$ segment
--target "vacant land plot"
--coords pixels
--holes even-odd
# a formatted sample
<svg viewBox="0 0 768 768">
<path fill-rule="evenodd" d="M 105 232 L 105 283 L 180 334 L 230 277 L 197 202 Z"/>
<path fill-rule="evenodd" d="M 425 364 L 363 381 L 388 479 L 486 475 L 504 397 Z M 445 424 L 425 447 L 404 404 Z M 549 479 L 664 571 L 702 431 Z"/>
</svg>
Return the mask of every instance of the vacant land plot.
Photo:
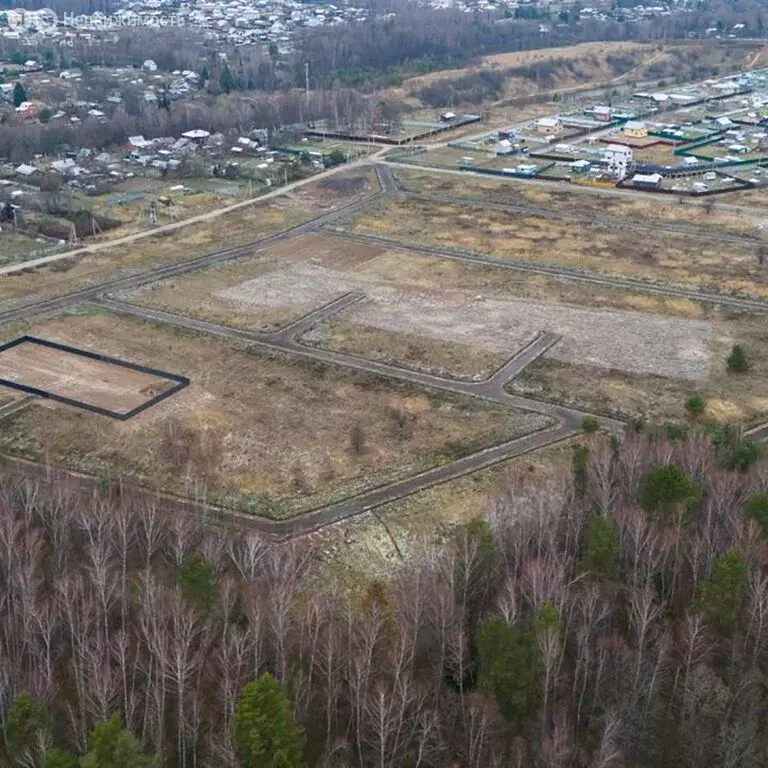
<svg viewBox="0 0 768 768">
<path fill-rule="evenodd" d="M 203 254 L 257 241 L 320 215 L 340 205 L 354 201 L 379 189 L 372 169 L 349 172 L 349 179 L 363 178 L 363 187 L 353 180 L 350 188 L 329 189 L 323 181 L 295 191 L 288 196 L 253 205 L 220 217 L 169 232 L 54 263 L 47 267 L 7 276 L 0 280 L 0 302 L 6 307 L 59 295 L 100 283 L 107 279 L 164 264 L 183 262 Z"/>
<path fill-rule="evenodd" d="M 259 353 L 173 329 L 100 312 L 64 316 L 41 323 L 35 334 L 66 343 L 76 342 L 124 359 L 137 359 L 190 377 L 190 387 L 127 422 L 115 422 L 90 413 L 49 404 L 36 404 L 0 423 L 0 451 L 40 459 L 46 456 L 53 462 L 98 475 L 125 474 L 170 492 L 206 494 L 206 498 L 260 514 L 285 516 L 401 478 L 472 451 L 541 428 L 550 422 L 541 416 L 516 412 L 487 402 L 429 392 L 331 368 Z"/>
<path fill-rule="evenodd" d="M 383 248 L 317 235 L 305 235 L 295 239 L 256 249 L 251 256 L 233 263 L 158 282 L 124 295 L 128 300 L 139 305 L 186 315 L 235 327 L 258 331 L 274 330 L 340 295 L 346 289 L 332 286 L 285 286 L 283 282 L 266 279 L 257 282 L 261 277 L 303 261 L 343 269 L 353 269 L 385 252 Z"/>
<path fill-rule="evenodd" d="M 449 178 L 442 174 L 408 170 L 397 168 L 393 173 L 399 184 L 407 190 L 499 203 L 528 204 L 550 208 L 565 215 L 602 217 L 646 223 L 680 224 L 722 234 L 757 236 L 764 218 L 764 211 L 734 210 L 729 208 L 729 204 L 738 203 L 748 205 L 761 201 L 763 206 L 768 206 L 768 189 L 731 193 L 720 199 L 710 199 L 706 202 L 684 200 L 682 204 L 673 197 L 658 195 L 635 196 L 632 192 L 613 191 L 599 192 L 589 189 L 550 185 L 528 181 L 512 180 L 492 180 L 469 175 L 465 177 L 454 175 Z"/>
<path fill-rule="evenodd" d="M 669 232 L 638 231 L 606 222 L 592 225 L 583 220 L 569 220 L 565 211 L 561 218 L 526 215 L 477 207 L 410 199 L 389 201 L 375 205 L 357 217 L 354 228 L 358 232 L 383 236 L 397 242 L 428 244 L 492 255 L 517 262 L 559 264 L 572 268 L 696 286 L 717 291 L 746 293 L 761 296 L 768 295 L 768 275 L 760 264 L 754 247 L 703 240 Z"/>
<path fill-rule="evenodd" d="M 336 237 L 313 235 L 268 247 L 254 259 L 157 284 L 127 298 L 138 303 L 240 327 L 264 330 L 283 324 L 348 292 L 362 293 L 367 299 L 307 332 L 303 342 L 423 370 L 466 378 L 484 378 L 542 330 L 553 331 L 565 337 L 551 352 L 560 360 L 584 362 L 636 372 L 702 378 L 707 372 L 708 326 L 700 307 L 688 301 L 655 299 L 643 295 L 559 282 L 510 270 L 449 261 L 404 250 L 389 250 Z"/>
<path fill-rule="evenodd" d="M 139 371 L 34 343 L 28 342 L 0 351 L 0 377 L 20 385 L 37 388 L 56 395 L 113 411 L 126 413 L 174 386 L 176 382 L 145 372 Z"/>
<path fill-rule="evenodd" d="M 765 316 L 735 315 L 713 312 L 708 347 L 709 366 L 705 377 L 696 381 L 657 375 L 641 375 L 618 370 L 607 370 L 586 364 L 565 364 L 549 354 L 524 371 L 510 386 L 513 391 L 559 402 L 573 402 L 584 408 L 606 413 L 629 415 L 641 413 L 653 418 L 679 418 L 685 416 L 684 403 L 691 395 L 698 394 L 708 399 L 707 418 L 729 420 L 749 425 L 764 421 L 768 412 L 768 337 L 765 333 Z M 734 344 L 742 344 L 747 351 L 751 362 L 749 372 L 736 374 L 728 372 L 725 360 Z M 664 344 L 659 344 L 657 348 L 662 352 Z"/>
<path fill-rule="evenodd" d="M 481 380 L 487 378 L 509 358 L 511 354 L 483 346 L 473 346 L 448 340 L 440 340 L 413 333 L 386 330 L 374 327 L 340 317 L 335 317 L 320 323 L 304 335 L 301 340 L 304 344 L 325 348 L 433 374 L 462 379 Z"/>
<path fill-rule="evenodd" d="M 366 294 L 368 300 L 315 327 L 303 337 L 303 342 L 422 370 L 466 378 L 483 378 L 498 367 L 525 342 L 560 316 L 558 305 L 570 305 L 557 325 L 572 340 L 577 326 L 584 333 L 574 348 L 581 355 L 588 344 L 605 364 L 631 364 L 640 345 L 652 350 L 645 342 L 659 331 L 656 318 L 646 323 L 644 312 L 697 319 L 704 313 L 699 304 L 564 282 L 511 270 L 445 260 L 403 249 L 391 250 L 330 236 L 307 235 L 257 251 L 253 257 L 235 263 L 160 282 L 124 296 L 134 303 L 238 327 L 267 332 L 352 290 Z M 594 314 L 599 310 L 639 310 L 629 313 L 615 313 L 622 326 L 629 317 L 634 331 L 621 340 L 616 334 L 599 327 L 604 317 L 610 321 L 614 314 Z M 679 347 L 665 335 L 673 351 L 669 363 L 676 371 L 686 367 L 686 331 Z M 589 308 L 584 316 L 596 319 L 591 332 L 575 323 L 580 307 Z M 544 307 L 544 316 L 525 317 L 531 307 Z M 657 359 L 642 362 L 657 371 Z M 617 344 L 624 351 L 615 359 Z M 695 334 L 705 332 L 694 324 Z M 671 325 L 688 328 L 685 323 Z"/>
<path fill-rule="evenodd" d="M 529 341 L 542 329 L 562 335 L 564 339 L 551 353 L 560 359 L 588 361 L 593 364 L 640 372 L 649 372 L 693 378 L 706 376 L 708 323 L 700 321 L 657 317 L 640 313 L 585 309 L 523 299 L 512 300 L 492 297 L 474 297 L 462 291 L 422 292 L 402 283 L 397 287 L 383 285 L 375 278 L 305 264 L 269 272 L 230 291 L 241 300 L 287 302 L 293 297 L 321 297 L 322 303 L 342 293 L 354 291 L 366 295 L 369 299 L 345 312 L 345 320 L 374 328 L 482 348 L 492 351 L 512 353 Z M 665 349 L 665 356 L 658 355 L 658 348 Z"/>
</svg>

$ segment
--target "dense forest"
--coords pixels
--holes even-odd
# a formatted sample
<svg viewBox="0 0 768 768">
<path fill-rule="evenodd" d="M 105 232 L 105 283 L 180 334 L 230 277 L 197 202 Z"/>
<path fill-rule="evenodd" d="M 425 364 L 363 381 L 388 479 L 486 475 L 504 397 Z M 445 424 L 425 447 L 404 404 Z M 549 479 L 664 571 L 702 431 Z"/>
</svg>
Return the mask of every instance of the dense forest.
<svg viewBox="0 0 768 768">
<path fill-rule="evenodd" d="M 420 545 L 390 581 L 340 582 L 305 540 L 277 544 L 255 534 L 230 531 L 213 520 L 173 514 L 122 484 L 98 483 L 92 498 L 58 480 L 45 483 L 4 474 L 0 499 L 0 711 L 4 755 L 10 765 L 43 768 L 132 766 L 385 768 L 522 766 L 605 768 L 637 766 L 756 768 L 767 761 L 768 663 L 768 469 L 735 431 L 674 433 L 659 430 L 611 439 L 596 435 L 572 449 L 572 461 L 536 469 L 519 465 L 506 475 L 474 520 L 455 529 L 445 543 Z"/>
</svg>

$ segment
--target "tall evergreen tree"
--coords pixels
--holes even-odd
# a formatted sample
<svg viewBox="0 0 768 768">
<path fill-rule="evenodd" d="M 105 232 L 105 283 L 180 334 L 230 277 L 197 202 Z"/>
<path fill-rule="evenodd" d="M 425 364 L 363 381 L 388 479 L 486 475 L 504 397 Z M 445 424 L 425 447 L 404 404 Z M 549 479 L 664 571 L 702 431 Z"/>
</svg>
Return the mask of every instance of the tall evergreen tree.
<svg viewBox="0 0 768 768">
<path fill-rule="evenodd" d="M 748 571 L 740 550 L 732 548 L 729 552 L 716 558 L 711 577 L 699 585 L 698 606 L 712 626 L 721 634 L 728 635 L 733 631 L 742 605 L 747 595 Z"/>
<path fill-rule="evenodd" d="M 132 734 L 123 728 L 120 713 L 114 713 L 110 718 L 97 725 L 90 733 L 89 742 L 89 752 L 80 761 L 80 768 L 157 768 L 157 761 L 155 757 L 147 753 L 143 744 Z"/>
<path fill-rule="evenodd" d="M 24 102 L 28 101 L 27 93 L 24 87 L 20 82 L 16 82 L 14 86 L 13 94 L 13 98 L 14 106 L 18 107 Z"/>
<path fill-rule="evenodd" d="M 535 668 L 533 648 L 529 638 L 525 636 L 523 632 L 500 617 L 495 617 L 482 624 L 476 635 L 476 641 L 479 670 L 478 681 L 479 687 L 491 694 L 496 701 L 502 716 L 508 723 L 520 725 L 531 709 L 535 683 Z"/>
<path fill-rule="evenodd" d="M 16 696 L 6 718 L 4 732 L 4 742 L 7 755 L 13 764 L 35 764 L 37 760 L 36 755 L 41 741 L 45 741 L 52 731 L 53 724 L 51 715 L 43 705 L 33 699 L 27 691 L 21 691 Z"/>
<path fill-rule="evenodd" d="M 301 768 L 305 739 L 303 727 L 295 722 L 290 704 L 279 682 L 267 672 L 255 682 L 249 683 L 241 691 L 233 717 L 232 726 L 234 738 L 242 768 Z"/>
</svg>

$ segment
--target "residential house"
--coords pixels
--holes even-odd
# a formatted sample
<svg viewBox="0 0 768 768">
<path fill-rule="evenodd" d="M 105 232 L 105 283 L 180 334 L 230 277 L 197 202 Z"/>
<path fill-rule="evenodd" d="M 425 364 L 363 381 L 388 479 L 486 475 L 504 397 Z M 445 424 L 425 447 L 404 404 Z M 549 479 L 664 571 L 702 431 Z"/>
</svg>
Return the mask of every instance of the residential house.
<svg viewBox="0 0 768 768">
<path fill-rule="evenodd" d="M 635 174 L 631 180 L 632 185 L 639 188 L 652 189 L 659 189 L 664 178 L 658 173 L 654 173 L 652 174 Z"/>
<path fill-rule="evenodd" d="M 535 124 L 536 133 L 540 135 L 556 135 L 560 133 L 564 130 L 564 126 L 559 117 L 544 117 L 537 120 Z"/>
<path fill-rule="evenodd" d="M 610 122 L 612 118 L 612 108 L 609 106 L 601 106 L 595 106 L 593 110 L 593 115 L 595 119 L 600 122 Z"/>
<path fill-rule="evenodd" d="M 628 121 L 623 127 L 622 132 L 625 137 L 630 138 L 644 138 L 648 136 L 649 131 L 647 125 L 641 121 Z"/>
</svg>

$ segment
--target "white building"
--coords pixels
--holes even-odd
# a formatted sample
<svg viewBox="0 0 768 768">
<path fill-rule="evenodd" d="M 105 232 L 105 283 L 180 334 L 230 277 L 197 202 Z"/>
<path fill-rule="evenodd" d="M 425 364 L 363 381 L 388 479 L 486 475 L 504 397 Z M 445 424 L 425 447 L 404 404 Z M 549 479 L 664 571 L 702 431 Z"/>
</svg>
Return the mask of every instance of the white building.
<svg viewBox="0 0 768 768">
<path fill-rule="evenodd" d="M 607 168 L 610 174 L 619 180 L 623 180 L 627 173 L 628 166 L 631 165 L 633 158 L 633 152 L 631 147 L 617 144 L 612 144 L 607 146 L 603 152 L 603 156 L 607 164 Z"/>
</svg>

